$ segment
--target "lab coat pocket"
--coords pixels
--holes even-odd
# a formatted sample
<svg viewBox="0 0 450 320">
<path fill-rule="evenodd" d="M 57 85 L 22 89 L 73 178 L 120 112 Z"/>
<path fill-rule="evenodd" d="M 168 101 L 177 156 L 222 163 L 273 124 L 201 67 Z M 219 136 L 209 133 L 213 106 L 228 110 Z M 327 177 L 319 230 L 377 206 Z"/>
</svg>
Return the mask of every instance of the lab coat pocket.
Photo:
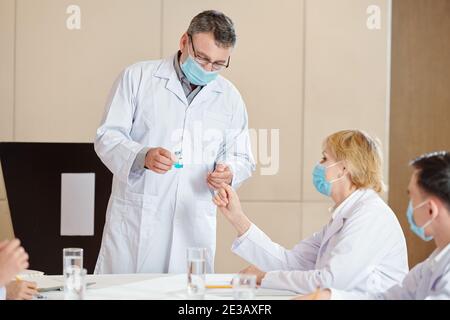
<svg viewBox="0 0 450 320">
<path fill-rule="evenodd" d="M 148 195 L 144 195 L 142 205 L 143 206 L 131 209 L 138 211 L 135 217 L 139 217 L 140 219 L 131 223 L 137 222 L 136 229 L 130 230 L 130 231 L 136 234 L 140 234 L 141 239 L 146 240 L 151 239 L 155 231 L 155 227 L 159 222 L 161 218 L 158 215 L 158 210 L 157 212 L 159 198 L 156 196 Z"/>
<path fill-rule="evenodd" d="M 230 127 L 232 115 L 224 114 L 208 111 L 206 110 L 204 113 L 204 124 L 205 128 L 210 129 L 216 129 L 222 131 L 223 131 Z"/>
<path fill-rule="evenodd" d="M 130 176 L 130 182 L 124 191 L 126 199 L 135 200 L 141 203 L 144 196 L 158 196 L 158 190 L 164 178 L 164 175 L 155 172 L 147 169 L 137 175 Z"/>
<path fill-rule="evenodd" d="M 126 203 L 126 214 L 122 218 L 122 232 L 128 236 L 132 241 L 133 243 L 137 243 L 142 230 L 142 236 L 149 237 L 153 234 L 156 217 L 157 197 L 149 195 L 139 195 L 128 193 Z"/>
<path fill-rule="evenodd" d="M 123 218 L 126 214 L 127 210 L 126 200 L 119 198 L 112 198 L 111 209 L 110 213 L 107 219 L 106 223 L 109 227 L 107 228 L 108 232 L 114 235 L 120 234 L 124 234 L 124 222 Z"/>
</svg>

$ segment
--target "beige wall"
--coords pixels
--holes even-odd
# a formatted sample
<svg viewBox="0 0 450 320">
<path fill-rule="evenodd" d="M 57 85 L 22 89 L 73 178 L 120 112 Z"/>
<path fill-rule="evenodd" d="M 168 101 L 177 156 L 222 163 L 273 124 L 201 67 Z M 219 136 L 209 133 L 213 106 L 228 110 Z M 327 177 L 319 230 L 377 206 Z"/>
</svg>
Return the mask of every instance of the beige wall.
<svg viewBox="0 0 450 320">
<path fill-rule="evenodd" d="M 157 1 L 137 0 L 110 1 L 16 0 L 17 10 L 9 10 L 0 12 L 12 22 L 15 13 L 17 29 L 16 34 L 15 105 L 8 100 L 4 112 L 15 112 L 15 118 L 6 122 L 12 129 L 0 132 L 2 140 L 11 140 L 11 130 L 15 141 L 91 142 L 101 116 L 107 93 L 114 79 L 122 68 L 136 61 L 167 56 L 177 51 L 180 36 L 186 29 L 191 18 L 201 10 L 213 8 L 222 10 L 234 20 L 238 34 L 238 44 L 231 61 L 231 68 L 224 73 L 240 90 L 247 104 L 252 129 L 280 129 L 280 170 L 276 176 L 260 176 L 259 165 L 254 177 L 239 190 L 247 214 L 275 240 L 289 247 L 327 222 L 329 202 L 313 190 L 310 179 L 312 167 L 320 158 L 321 141 L 328 133 L 345 128 L 361 128 L 380 138 L 387 153 L 388 129 L 388 88 L 388 0 L 248 0 L 192 0 L 188 1 L 172 0 Z M 235 271 L 246 264 L 228 251 L 235 233 L 219 215 L 216 272 Z M 82 30 L 70 31 L 65 28 L 65 8 L 70 4 L 79 4 L 82 11 Z M 366 28 L 367 6 L 376 4 L 381 7 L 382 29 L 373 31 Z M 9 84 L 15 73 L 11 71 L 7 79 L 1 78 L 2 85 Z M 3 42 L 13 38 L 10 33 Z"/>
<path fill-rule="evenodd" d="M 14 122 L 13 118 L 14 94 L 14 41 L 15 19 L 15 0 L 1 0 L 0 3 L 0 81 L 0 141 L 4 140 L 8 141 L 13 139 L 13 130 Z"/>
<path fill-rule="evenodd" d="M 11 141 L 13 137 L 14 116 L 13 112 L 14 108 L 14 44 L 15 16 L 15 0 L 1 0 L 0 3 L 0 90 L 0 141 Z M 13 237 L 13 232 L 5 187 L 3 180 L 3 176 L 0 162 L 0 241 L 4 239 Z"/>
<path fill-rule="evenodd" d="M 130 1 L 90 0 L 38 0 L 16 0 L 17 4 L 16 56 L 15 141 L 26 141 L 87 142 L 92 141 L 101 116 L 108 91 L 122 68 L 138 60 L 153 59 L 160 57 L 161 1 L 134 0 Z M 81 30 L 67 30 L 66 25 L 66 8 L 73 3 L 81 7 Z"/>
</svg>

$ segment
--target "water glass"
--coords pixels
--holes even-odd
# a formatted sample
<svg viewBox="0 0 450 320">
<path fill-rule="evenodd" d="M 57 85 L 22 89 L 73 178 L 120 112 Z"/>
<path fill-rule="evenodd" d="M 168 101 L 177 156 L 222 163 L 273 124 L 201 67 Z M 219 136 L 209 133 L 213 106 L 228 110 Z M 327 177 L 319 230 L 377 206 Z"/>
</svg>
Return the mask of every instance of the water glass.
<svg viewBox="0 0 450 320">
<path fill-rule="evenodd" d="M 63 251 L 63 275 L 64 273 L 66 268 L 70 267 L 71 268 L 75 268 L 82 269 L 83 267 L 83 249 L 81 248 L 64 248 Z"/>
<path fill-rule="evenodd" d="M 206 248 L 187 248 L 187 269 L 188 267 L 187 275 L 188 281 L 187 285 L 187 289 L 188 297 L 192 299 L 204 299 L 205 291 L 206 264 Z"/>
<path fill-rule="evenodd" d="M 233 296 L 235 300 L 249 300 L 254 299 L 255 295 L 256 285 L 256 275 L 244 274 L 238 274 L 233 277 L 232 283 L 233 287 Z"/>
<path fill-rule="evenodd" d="M 77 267 L 66 267 L 64 274 L 64 300 L 85 300 L 86 284 L 86 276 L 87 272 L 86 269 L 81 269 Z"/>
</svg>

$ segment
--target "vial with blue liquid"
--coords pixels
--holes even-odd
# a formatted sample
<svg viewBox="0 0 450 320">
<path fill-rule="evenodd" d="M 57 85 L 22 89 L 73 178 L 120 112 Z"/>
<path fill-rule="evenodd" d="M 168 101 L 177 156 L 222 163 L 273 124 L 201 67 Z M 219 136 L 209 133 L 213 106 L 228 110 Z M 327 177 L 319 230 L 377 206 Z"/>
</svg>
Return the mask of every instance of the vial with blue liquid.
<svg viewBox="0 0 450 320">
<path fill-rule="evenodd" d="M 181 151 L 175 151 L 174 153 L 176 157 L 176 161 L 173 166 L 174 168 L 179 169 L 183 168 L 183 164 Z"/>
</svg>

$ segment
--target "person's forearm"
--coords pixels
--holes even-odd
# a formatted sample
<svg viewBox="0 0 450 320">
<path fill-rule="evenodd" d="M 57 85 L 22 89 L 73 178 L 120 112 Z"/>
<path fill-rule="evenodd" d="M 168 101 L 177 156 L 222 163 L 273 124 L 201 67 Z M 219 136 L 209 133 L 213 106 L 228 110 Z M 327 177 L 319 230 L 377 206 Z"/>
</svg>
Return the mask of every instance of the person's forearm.
<svg viewBox="0 0 450 320">
<path fill-rule="evenodd" d="M 238 238 L 239 237 L 246 233 L 250 227 L 252 223 L 248 218 L 242 211 L 241 213 L 231 218 L 230 217 L 230 221 L 236 230 L 238 234 Z"/>
</svg>

